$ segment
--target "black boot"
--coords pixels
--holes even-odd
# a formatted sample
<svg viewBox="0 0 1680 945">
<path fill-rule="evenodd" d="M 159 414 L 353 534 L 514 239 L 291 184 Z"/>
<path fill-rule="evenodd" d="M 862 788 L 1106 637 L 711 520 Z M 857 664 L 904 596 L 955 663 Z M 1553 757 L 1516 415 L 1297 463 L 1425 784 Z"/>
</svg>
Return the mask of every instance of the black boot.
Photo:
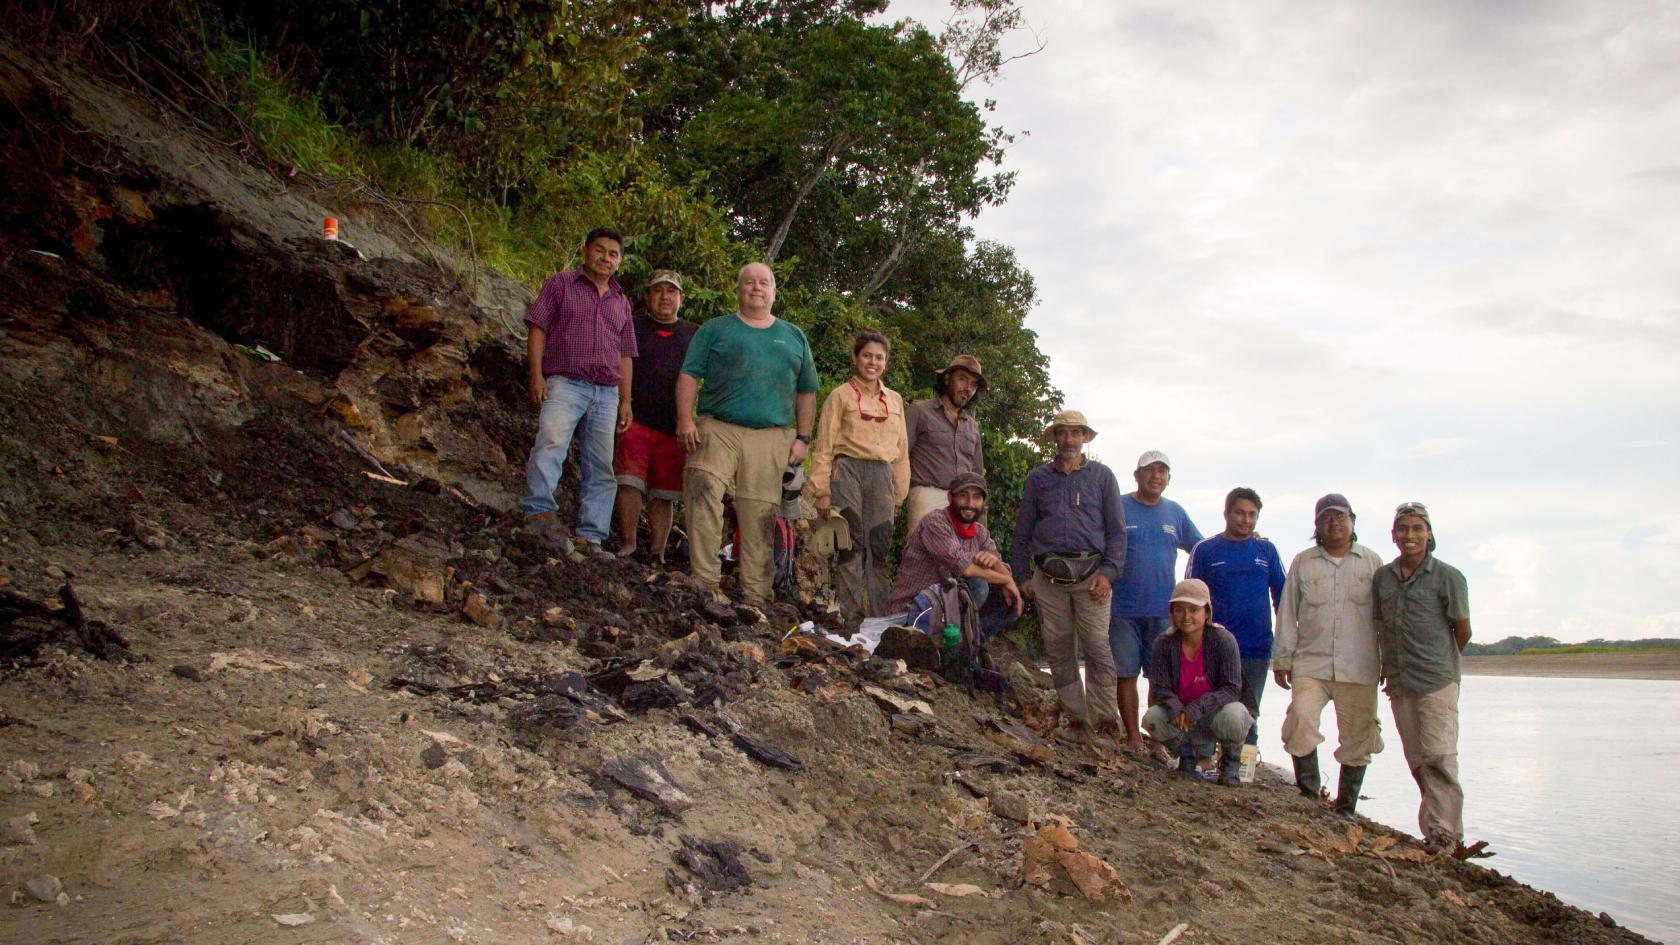
<svg viewBox="0 0 1680 945">
<path fill-rule="evenodd" d="M 1334 809 L 1337 814 L 1350 817 L 1354 815 L 1366 767 L 1342 765 L 1339 772 L 1339 783 Z"/>
<path fill-rule="evenodd" d="M 1316 749 L 1306 756 L 1292 757 L 1293 762 L 1296 786 L 1304 796 L 1315 799 L 1320 796 L 1321 782 Z"/>
</svg>

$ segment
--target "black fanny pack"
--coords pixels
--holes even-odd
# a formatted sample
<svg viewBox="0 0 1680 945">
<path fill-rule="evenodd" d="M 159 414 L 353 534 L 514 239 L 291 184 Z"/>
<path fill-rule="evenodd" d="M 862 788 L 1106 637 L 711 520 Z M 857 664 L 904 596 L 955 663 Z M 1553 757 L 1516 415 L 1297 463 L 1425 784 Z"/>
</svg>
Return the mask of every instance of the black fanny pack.
<svg viewBox="0 0 1680 945">
<path fill-rule="evenodd" d="M 1076 585 L 1086 580 L 1100 567 L 1103 557 L 1100 552 L 1067 552 L 1063 553 L 1048 553 L 1037 556 L 1034 560 L 1038 570 L 1053 585 L 1065 587 Z"/>
</svg>

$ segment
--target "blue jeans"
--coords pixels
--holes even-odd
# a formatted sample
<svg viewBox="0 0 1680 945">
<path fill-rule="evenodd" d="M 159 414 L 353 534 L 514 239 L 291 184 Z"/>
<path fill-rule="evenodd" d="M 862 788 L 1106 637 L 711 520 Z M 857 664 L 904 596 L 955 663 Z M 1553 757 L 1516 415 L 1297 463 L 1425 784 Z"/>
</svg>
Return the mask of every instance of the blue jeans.
<svg viewBox="0 0 1680 945">
<path fill-rule="evenodd" d="M 1259 704 L 1270 673 L 1270 658 L 1251 659 L 1245 658 L 1241 660 L 1242 671 L 1253 700 L 1251 707 L 1255 721 L 1246 739 L 1246 744 L 1257 745 L 1258 737 Z"/>
<path fill-rule="evenodd" d="M 537 436 L 527 463 L 528 494 L 520 503 L 528 516 L 557 510 L 553 495 L 561 480 L 565 462 L 574 434 L 581 433 L 581 480 L 577 535 L 596 544 L 607 538 L 617 489 L 612 464 L 619 395 L 616 385 L 598 385 L 557 375 L 546 378 L 547 393 L 540 411 Z"/>
<path fill-rule="evenodd" d="M 1149 657 L 1157 638 L 1170 627 L 1170 619 L 1163 617 L 1144 617 L 1112 615 L 1109 628 L 1110 647 L 1116 666 L 1116 678 L 1133 678 L 1145 673 Z"/>
</svg>

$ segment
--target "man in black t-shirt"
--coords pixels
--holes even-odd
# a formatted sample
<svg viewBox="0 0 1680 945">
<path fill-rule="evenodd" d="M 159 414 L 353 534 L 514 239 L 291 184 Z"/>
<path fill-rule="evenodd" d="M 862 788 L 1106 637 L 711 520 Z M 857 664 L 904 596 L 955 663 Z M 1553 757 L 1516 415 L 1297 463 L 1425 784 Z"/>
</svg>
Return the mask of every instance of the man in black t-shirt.
<svg viewBox="0 0 1680 945">
<path fill-rule="evenodd" d="M 671 270 L 656 270 L 647 284 L 644 297 L 646 312 L 633 318 L 638 353 L 631 376 L 632 424 L 617 439 L 614 464 L 618 486 L 615 512 L 620 541 L 619 556 L 629 556 L 637 549 L 637 528 L 646 494 L 649 529 L 649 557 L 661 561 L 672 522 L 673 502 L 680 498 L 686 454 L 676 435 L 675 380 L 698 326 L 677 317 L 683 300 L 681 276 Z"/>
</svg>

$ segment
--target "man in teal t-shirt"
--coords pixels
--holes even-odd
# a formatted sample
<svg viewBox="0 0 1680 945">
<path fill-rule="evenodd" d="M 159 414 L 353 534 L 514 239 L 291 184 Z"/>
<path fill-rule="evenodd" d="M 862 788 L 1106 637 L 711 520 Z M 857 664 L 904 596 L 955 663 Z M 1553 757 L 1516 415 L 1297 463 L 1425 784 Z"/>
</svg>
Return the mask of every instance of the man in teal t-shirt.
<svg viewBox="0 0 1680 945">
<path fill-rule="evenodd" d="M 692 574 L 701 585 L 716 590 L 721 576 L 717 554 L 723 539 L 722 502 L 726 493 L 733 497 L 740 532 L 740 584 L 743 601 L 763 605 L 772 597 L 775 512 L 780 503 L 783 471 L 804 462 L 816 411 L 815 397 L 819 384 L 810 346 L 802 330 L 770 313 L 776 296 L 775 277 L 766 264 L 751 263 L 741 269 L 737 285 L 739 312 L 703 323 L 692 340 L 677 380 L 677 436 L 690 454 L 683 478 Z"/>
</svg>

